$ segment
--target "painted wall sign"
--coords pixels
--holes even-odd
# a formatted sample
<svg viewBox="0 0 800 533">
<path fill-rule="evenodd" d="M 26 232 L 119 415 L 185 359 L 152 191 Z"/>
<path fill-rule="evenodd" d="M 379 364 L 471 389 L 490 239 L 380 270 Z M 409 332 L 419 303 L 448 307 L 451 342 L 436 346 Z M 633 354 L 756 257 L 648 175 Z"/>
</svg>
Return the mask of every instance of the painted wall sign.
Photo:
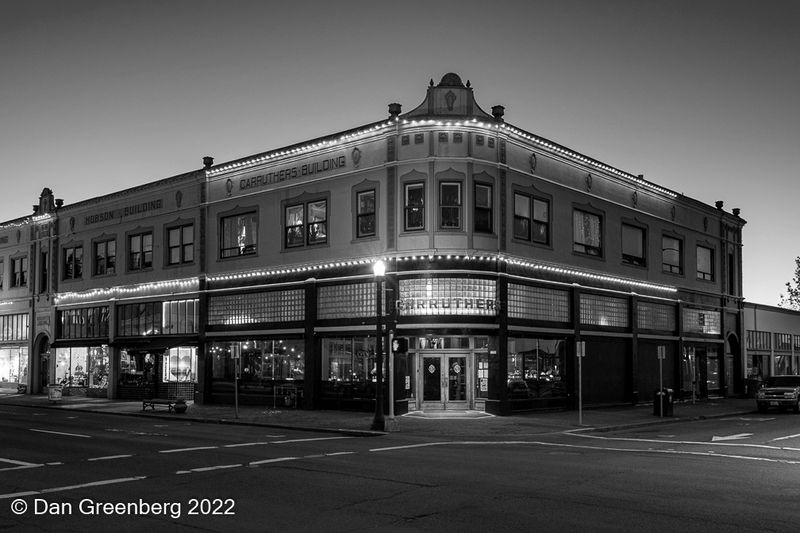
<svg viewBox="0 0 800 533">
<path fill-rule="evenodd" d="M 343 154 L 336 157 L 318 160 L 291 167 L 284 168 L 255 176 L 238 179 L 239 190 L 243 191 L 264 186 L 283 181 L 300 177 L 309 176 L 319 173 L 346 167 L 346 158 Z"/>
<path fill-rule="evenodd" d="M 107 211 L 92 214 L 84 216 L 84 225 L 90 225 L 116 219 L 120 219 L 136 215 L 146 214 L 164 208 L 163 198 L 149 201 L 138 203 Z"/>
</svg>

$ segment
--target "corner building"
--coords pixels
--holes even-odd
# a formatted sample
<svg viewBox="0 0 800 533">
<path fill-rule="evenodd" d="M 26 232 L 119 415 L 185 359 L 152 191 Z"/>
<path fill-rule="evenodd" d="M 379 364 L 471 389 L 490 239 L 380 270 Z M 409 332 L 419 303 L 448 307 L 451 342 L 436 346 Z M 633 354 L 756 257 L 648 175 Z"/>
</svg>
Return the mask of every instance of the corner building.
<svg viewBox="0 0 800 533">
<path fill-rule="evenodd" d="M 52 322 L 49 372 L 60 374 L 51 354 L 58 349 L 78 349 L 78 359 L 92 368 L 92 353 L 107 357 L 107 394 L 111 397 L 192 394 L 198 402 L 292 406 L 309 409 L 375 409 L 376 354 L 385 354 L 387 411 L 473 409 L 499 414 L 549 407 L 576 407 L 579 381 L 584 404 L 650 402 L 660 382 L 685 398 L 743 394 L 745 383 L 741 283 L 741 238 L 744 221 L 737 212 L 699 202 L 506 123 L 502 105 L 485 112 L 475 100 L 470 83 L 451 73 L 429 86 L 423 103 L 405 114 L 399 104 L 389 104 L 389 117 L 351 130 L 221 164 L 205 158 L 205 168 L 128 191 L 52 210 L 53 300 L 45 307 Z M 75 249 L 83 248 L 81 276 L 75 275 Z M 386 263 L 386 275 L 373 275 L 375 261 Z M 108 272 L 109 243 L 115 259 L 114 272 Z M 580 379 L 576 357 L 582 351 Z"/>
</svg>

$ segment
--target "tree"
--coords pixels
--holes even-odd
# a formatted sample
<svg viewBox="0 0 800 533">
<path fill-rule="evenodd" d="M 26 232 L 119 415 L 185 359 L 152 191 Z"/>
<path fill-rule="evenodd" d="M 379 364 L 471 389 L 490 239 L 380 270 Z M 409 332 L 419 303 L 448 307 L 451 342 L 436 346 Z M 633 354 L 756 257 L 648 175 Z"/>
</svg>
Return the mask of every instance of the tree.
<svg viewBox="0 0 800 533">
<path fill-rule="evenodd" d="M 779 306 L 800 311 L 800 255 L 795 260 L 795 269 L 794 276 L 790 282 L 786 282 L 786 294 L 781 294 Z"/>
</svg>

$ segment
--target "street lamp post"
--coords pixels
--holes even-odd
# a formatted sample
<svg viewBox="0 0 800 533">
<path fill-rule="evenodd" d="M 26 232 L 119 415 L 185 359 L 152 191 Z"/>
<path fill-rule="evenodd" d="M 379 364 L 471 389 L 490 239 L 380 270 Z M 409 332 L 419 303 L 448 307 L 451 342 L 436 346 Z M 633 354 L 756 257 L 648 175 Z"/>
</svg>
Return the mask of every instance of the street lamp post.
<svg viewBox="0 0 800 533">
<path fill-rule="evenodd" d="M 383 374 L 382 321 L 383 308 L 382 299 L 382 283 L 385 272 L 385 265 L 382 261 L 378 260 L 374 265 L 373 269 L 376 283 L 376 344 L 375 348 L 376 360 L 376 378 L 375 411 L 374 418 L 371 427 L 372 430 L 379 431 L 385 431 L 385 421 L 383 409 Z"/>
</svg>

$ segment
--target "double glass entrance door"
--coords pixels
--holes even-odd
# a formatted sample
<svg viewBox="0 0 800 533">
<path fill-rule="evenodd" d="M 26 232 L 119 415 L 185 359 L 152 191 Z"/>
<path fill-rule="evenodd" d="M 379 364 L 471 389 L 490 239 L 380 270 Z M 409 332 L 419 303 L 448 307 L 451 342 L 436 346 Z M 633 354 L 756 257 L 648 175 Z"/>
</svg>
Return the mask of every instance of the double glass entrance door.
<svg viewBox="0 0 800 533">
<path fill-rule="evenodd" d="M 469 384 L 468 359 L 465 355 L 455 355 L 444 354 L 440 355 L 423 355 L 421 369 L 422 394 L 422 409 L 468 409 L 471 399 Z"/>
</svg>

